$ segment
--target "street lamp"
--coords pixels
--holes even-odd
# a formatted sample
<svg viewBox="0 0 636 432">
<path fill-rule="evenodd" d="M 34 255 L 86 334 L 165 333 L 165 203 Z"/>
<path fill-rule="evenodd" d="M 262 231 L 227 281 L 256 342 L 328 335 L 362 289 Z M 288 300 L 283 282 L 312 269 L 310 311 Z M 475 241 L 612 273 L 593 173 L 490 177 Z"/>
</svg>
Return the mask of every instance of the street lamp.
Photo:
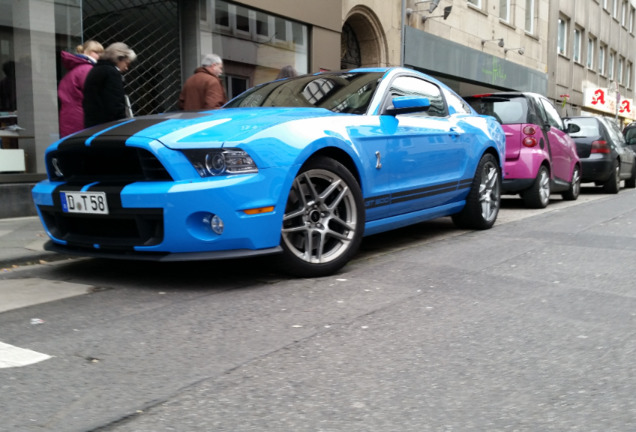
<svg viewBox="0 0 636 432">
<path fill-rule="evenodd" d="M 498 38 L 500 39 L 482 40 L 481 41 L 482 48 L 487 42 L 493 42 L 498 41 L 498 46 L 503 48 L 504 46 L 504 39 L 502 38 Z"/>
<path fill-rule="evenodd" d="M 524 55 L 525 51 L 526 50 L 522 47 L 518 48 L 505 48 L 504 50 L 504 54 L 505 54 L 509 51 L 515 51 L 520 55 Z"/>
<path fill-rule="evenodd" d="M 427 12 L 431 13 L 436 9 L 440 2 L 440 0 L 419 0 L 421 1 L 416 1 L 414 4 L 415 6 L 422 3 L 429 3 L 429 11 Z"/>
<path fill-rule="evenodd" d="M 429 16 L 422 16 L 421 21 L 422 19 L 422 23 L 425 23 L 427 19 L 434 18 L 443 17 L 444 20 L 446 20 L 450 14 L 452 10 L 452 6 L 448 6 L 444 8 L 444 10 L 443 15 Z"/>
</svg>

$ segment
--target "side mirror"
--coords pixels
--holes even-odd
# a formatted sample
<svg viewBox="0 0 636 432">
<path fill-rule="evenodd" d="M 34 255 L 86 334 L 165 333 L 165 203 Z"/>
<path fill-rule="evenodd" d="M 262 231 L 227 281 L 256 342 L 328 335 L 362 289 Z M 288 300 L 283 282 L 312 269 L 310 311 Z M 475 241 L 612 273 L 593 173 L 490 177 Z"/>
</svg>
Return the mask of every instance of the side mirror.
<svg viewBox="0 0 636 432">
<path fill-rule="evenodd" d="M 399 96 L 392 99 L 393 107 L 386 110 L 386 113 L 393 116 L 403 114 L 418 112 L 425 112 L 429 110 L 430 106 L 430 102 L 429 98 L 417 96 Z"/>
</svg>

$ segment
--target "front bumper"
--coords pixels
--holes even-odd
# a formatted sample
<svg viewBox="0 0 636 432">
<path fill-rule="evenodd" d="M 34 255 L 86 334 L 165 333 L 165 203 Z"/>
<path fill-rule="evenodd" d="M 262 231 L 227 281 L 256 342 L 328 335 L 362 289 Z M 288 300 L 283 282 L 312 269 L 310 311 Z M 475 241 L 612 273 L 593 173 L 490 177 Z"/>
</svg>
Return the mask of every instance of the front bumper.
<svg viewBox="0 0 636 432">
<path fill-rule="evenodd" d="M 38 213 L 51 240 L 50 250 L 89 256 L 102 256 L 160 260 L 211 259 L 230 258 L 278 251 L 286 196 L 283 183 L 289 170 L 266 169 L 256 174 L 243 175 L 187 181 L 138 182 L 125 185 L 102 184 L 76 185 L 46 181 L 38 183 L 32 191 Z M 109 215 L 102 215 L 67 213 L 63 210 L 59 192 L 76 190 L 104 191 L 107 195 Z M 213 231 L 210 222 L 214 214 L 223 220 L 223 231 L 220 235 Z M 270 211 L 248 215 L 244 210 L 268 207 L 274 208 Z"/>
</svg>

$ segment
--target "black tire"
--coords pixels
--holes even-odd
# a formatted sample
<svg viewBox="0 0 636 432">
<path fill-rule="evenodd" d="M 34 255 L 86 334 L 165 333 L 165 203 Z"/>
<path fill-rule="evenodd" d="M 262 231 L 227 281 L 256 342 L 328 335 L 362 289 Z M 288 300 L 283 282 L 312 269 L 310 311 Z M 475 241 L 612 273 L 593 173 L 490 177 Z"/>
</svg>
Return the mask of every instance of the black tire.
<svg viewBox="0 0 636 432">
<path fill-rule="evenodd" d="M 452 216 L 452 220 L 457 226 L 461 228 L 482 230 L 491 228 L 495 223 L 501 204 L 501 175 L 500 168 L 494 156 L 490 154 L 485 154 L 481 159 L 477 167 L 476 172 L 471 185 L 471 189 L 467 197 L 465 206 L 462 211 Z"/>
<path fill-rule="evenodd" d="M 581 178 L 579 166 L 575 166 L 573 171 L 572 178 L 569 189 L 565 192 L 561 194 L 564 200 L 577 200 L 579 196 L 581 187 Z"/>
<path fill-rule="evenodd" d="M 521 194 L 521 196 L 524 201 L 525 206 L 529 208 L 544 208 L 549 204 L 550 194 L 550 181 L 549 172 L 546 166 L 541 166 L 539 170 L 532 186 Z"/>
<path fill-rule="evenodd" d="M 607 181 L 603 185 L 603 191 L 610 194 L 617 194 L 620 190 L 620 169 L 618 160 L 614 160 L 612 168 L 612 173 Z"/>
<path fill-rule="evenodd" d="M 284 271 L 299 277 L 319 277 L 332 274 L 345 265 L 357 251 L 361 241 L 365 222 L 365 211 L 360 187 L 353 175 L 340 163 L 332 159 L 324 157 L 318 157 L 309 161 L 302 167 L 294 181 L 286 205 L 281 236 L 281 244 L 283 251 L 279 262 Z"/>
<path fill-rule="evenodd" d="M 625 180 L 625 187 L 631 189 L 636 188 L 636 161 L 635 161 L 632 168 L 632 174 L 630 178 Z"/>
</svg>

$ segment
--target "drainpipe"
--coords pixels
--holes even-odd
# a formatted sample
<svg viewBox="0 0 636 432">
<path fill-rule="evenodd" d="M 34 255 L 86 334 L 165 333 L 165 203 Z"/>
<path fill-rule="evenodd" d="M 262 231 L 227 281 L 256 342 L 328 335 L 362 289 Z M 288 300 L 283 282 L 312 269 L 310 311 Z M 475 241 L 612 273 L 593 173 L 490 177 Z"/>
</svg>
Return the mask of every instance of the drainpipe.
<svg viewBox="0 0 636 432">
<path fill-rule="evenodd" d="M 400 66 L 404 67 L 405 47 L 405 27 L 406 5 L 406 0 L 402 0 L 401 5 L 401 21 L 400 19 L 401 27 L 401 37 Z"/>
</svg>

